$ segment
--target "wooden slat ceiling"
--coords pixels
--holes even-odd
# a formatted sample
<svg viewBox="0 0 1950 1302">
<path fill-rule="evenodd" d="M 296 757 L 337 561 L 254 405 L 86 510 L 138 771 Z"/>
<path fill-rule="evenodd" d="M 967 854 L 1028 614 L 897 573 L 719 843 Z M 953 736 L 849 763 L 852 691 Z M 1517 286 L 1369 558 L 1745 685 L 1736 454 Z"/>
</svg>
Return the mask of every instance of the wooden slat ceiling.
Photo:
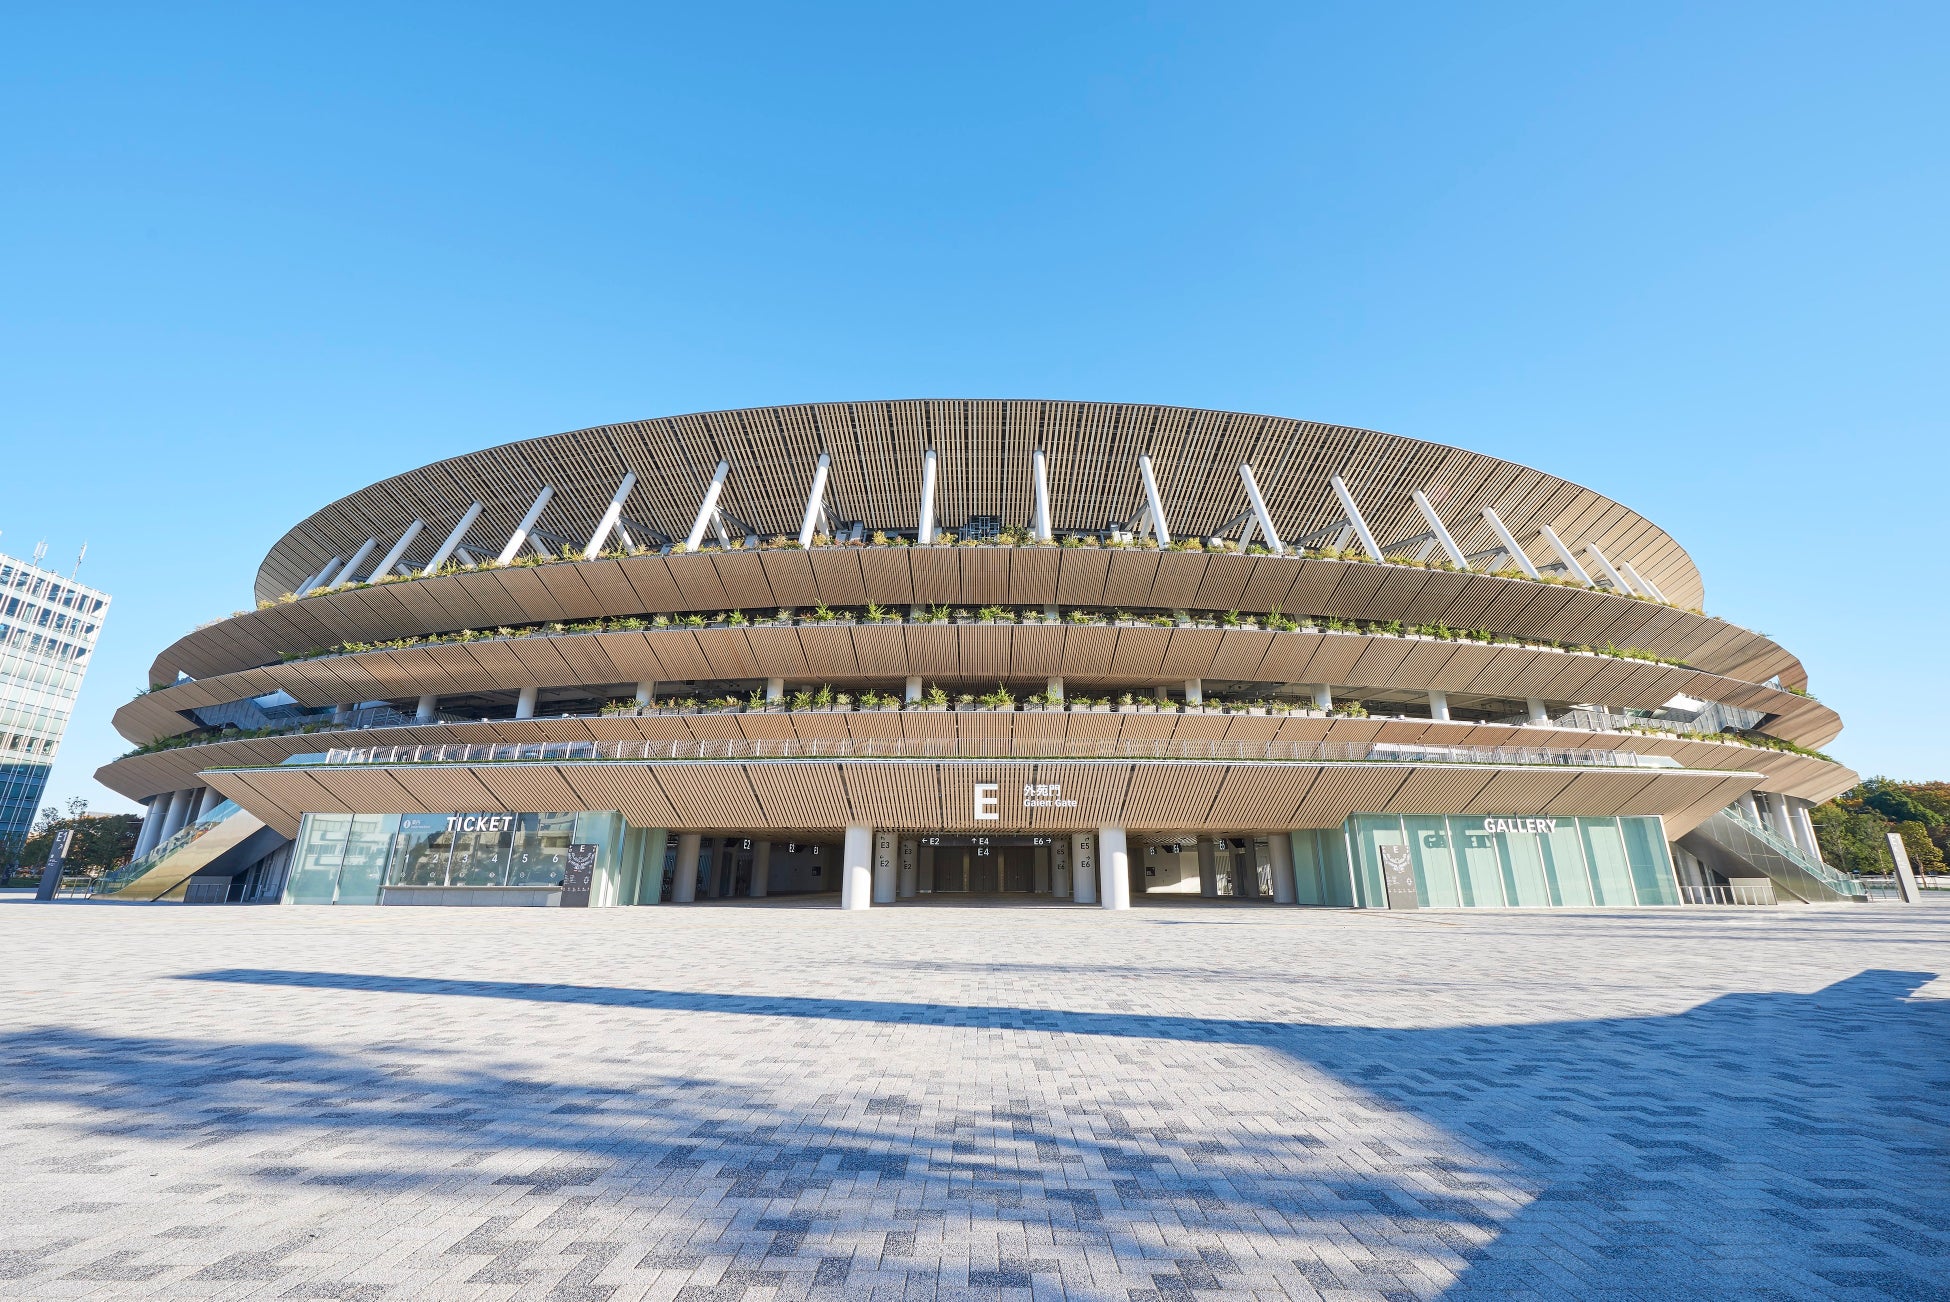
<svg viewBox="0 0 1950 1302">
<path fill-rule="evenodd" d="M 835 516 L 889 529 L 915 527 L 923 450 L 932 445 L 938 455 L 937 521 L 952 529 L 973 515 L 996 515 L 1020 525 L 1032 519 L 1031 453 L 1039 445 L 1046 452 L 1055 528 L 1096 530 L 1131 517 L 1140 502 L 1137 456 L 1151 455 L 1170 527 L 1179 535 L 1205 534 L 1246 508 L 1236 467 L 1251 464 L 1282 537 L 1304 536 L 1340 517 L 1327 478 L 1342 474 L 1383 544 L 1425 531 L 1408 495 L 1425 490 L 1467 553 L 1495 545 L 1480 508 L 1493 506 L 1526 545 L 1547 524 L 1576 548 L 1595 540 L 1614 561 L 1628 561 L 1680 605 L 1703 606 L 1701 577 L 1684 550 L 1666 533 L 1611 499 L 1536 470 L 1461 449 L 1378 432 L 1280 417 L 1170 407 L 1049 401 L 918 400 L 804 405 L 709 412 L 596 427 L 498 446 L 394 476 L 315 512 L 274 546 L 257 575 L 258 599 L 274 599 L 336 555 L 347 557 L 368 537 L 395 540 L 416 517 L 427 525 L 412 555 L 425 559 L 473 500 L 485 506 L 472 536 L 492 554 L 545 484 L 556 489 L 542 526 L 579 544 L 587 537 L 626 471 L 640 477 L 625 513 L 680 539 L 720 458 L 732 464 L 721 507 L 765 533 L 797 534 L 816 457 L 830 455 L 829 502 Z"/>
</svg>

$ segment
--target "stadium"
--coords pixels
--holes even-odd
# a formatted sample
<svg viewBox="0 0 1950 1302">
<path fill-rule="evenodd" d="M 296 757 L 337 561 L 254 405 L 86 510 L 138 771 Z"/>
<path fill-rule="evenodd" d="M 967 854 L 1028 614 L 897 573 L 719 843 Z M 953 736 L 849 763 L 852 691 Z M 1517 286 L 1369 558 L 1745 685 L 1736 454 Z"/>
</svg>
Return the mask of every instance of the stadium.
<svg viewBox="0 0 1950 1302">
<path fill-rule="evenodd" d="M 1858 889 L 1822 862 L 1807 812 L 1857 779 L 1819 751 L 1841 731 L 1794 655 L 1764 635 L 1708 614 L 1703 579 L 1678 541 L 1620 503 L 1540 470 L 1415 438 L 1277 417 L 1135 404 L 946 400 L 817 404 L 705 413 L 590 428 L 491 448 L 388 478 L 321 508 L 278 540 L 257 570 L 254 608 L 202 626 L 159 653 L 144 691 L 114 717 L 134 749 L 98 777 L 148 809 L 136 858 L 100 888 L 118 899 L 345 905 L 643 906 L 771 899 L 858 909 L 970 900 L 1119 907 L 1160 902 L 1363 908 L 1631 907 L 1853 900 Z"/>
</svg>

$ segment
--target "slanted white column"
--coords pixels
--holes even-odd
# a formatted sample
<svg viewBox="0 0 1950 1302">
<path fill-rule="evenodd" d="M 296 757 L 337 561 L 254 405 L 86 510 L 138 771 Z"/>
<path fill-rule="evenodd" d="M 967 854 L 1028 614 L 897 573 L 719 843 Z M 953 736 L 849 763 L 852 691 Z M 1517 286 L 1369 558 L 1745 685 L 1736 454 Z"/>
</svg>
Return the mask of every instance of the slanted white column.
<svg viewBox="0 0 1950 1302">
<path fill-rule="evenodd" d="M 1586 552 L 1596 565 L 1599 571 L 1609 582 L 1613 588 L 1628 595 L 1637 595 L 1635 590 L 1605 556 L 1595 543 L 1587 543 Z"/>
<path fill-rule="evenodd" d="M 1330 477 L 1330 486 L 1339 500 L 1350 524 L 1372 560 L 1378 563 L 1384 559 L 1383 555 L 1374 536 L 1342 478 L 1337 475 Z"/>
<path fill-rule="evenodd" d="M 1259 530 L 1269 551 L 1276 555 L 1284 555 L 1287 549 L 1274 527 L 1273 522 L 1250 465 L 1242 463 L 1239 467 L 1239 473 Z M 1242 535 L 1240 549 L 1242 553 L 1250 540 L 1248 533 Z"/>
<path fill-rule="evenodd" d="M 1525 551 L 1517 544 L 1516 539 L 1492 507 L 1485 506 L 1482 510 L 1483 519 L 1489 523 L 1501 546 L 1526 577 L 1536 579 L 1540 577 L 1538 570 Z"/>
<path fill-rule="evenodd" d="M 301 586 L 294 588 L 294 595 L 302 596 L 313 590 L 326 585 L 339 570 L 342 564 L 342 558 L 334 554 L 319 571 L 305 580 Z"/>
<path fill-rule="evenodd" d="M 424 576 L 429 576 L 437 572 L 459 546 L 482 511 L 482 503 L 474 501 L 420 573 Z"/>
<path fill-rule="evenodd" d="M 771 851 L 771 844 L 769 840 L 762 839 L 754 842 L 752 872 L 750 891 L 751 898 L 765 898 L 769 890 L 769 878 Z"/>
<path fill-rule="evenodd" d="M 873 900 L 873 855 L 872 851 L 873 829 L 865 825 L 848 825 L 845 831 L 841 870 L 842 874 L 841 909 L 851 911 L 870 909 Z"/>
<path fill-rule="evenodd" d="M 153 797 L 146 803 L 146 809 L 132 857 L 139 858 L 148 853 L 160 838 L 161 827 L 166 818 L 170 797 L 166 794 Z"/>
<path fill-rule="evenodd" d="M 1032 466 L 1034 499 L 1032 529 L 1035 538 L 1045 542 L 1053 540 L 1053 533 L 1045 455 L 1040 445 L 1032 452 Z"/>
<path fill-rule="evenodd" d="M 1886 838 L 1894 865 L 1900 901 L 1907 904 L 1919 903 L 1921 898 L 1920 889 L 1907 853 L 1906 847 L 1899 833 L 1895 831 L 1888 831 Z"/>
<path fill-rule="evenodd" d="M 1737 803 L 1745 817 L 1757 826 L 1765 827 L 1765 823 L 1759 812 L 1755 796 L 1752 790 L 1741 794 L 1738 798 Z"/>
<path fill-rule="evenodd" d="M 679 834 L 672 898 L 673 903 L 695 903 L 701 840 L 700 833 L 687 832 Z"/>
<path fill-rule="evenodd" d="M 1580 566 L 1572 552 L 1562 541 L 1559 536 L 1551 526 L 1540 526 L 1539 532 L 1571 576 L 1580 582 L 1589 585 L 1591 580 L 1587 572 Z"/>
<path fill-rule="evenodd" d="M 810 491 L 807 499 L 798 541 L 802 548 L 810 547 L 818 524 L 823 505 L 823 496 L 829 475 L 830 463 L 829 454 L 822 452 L 818 457 Z"/>
<path fill-rule="evenodd" d="M 594 559 L 600 555 L 611 533 L 617 527 L 623 507 L 636 482 L 636 477 L 633 472 L 626 472 L 610 502 L 605 509 L 583 552 L 583 559 L 588 560 Z"/>
<path fill-rule="evenodd" d="M 1452 564 L 1465 571 L 1470 568 L 1466 557 L 1449 532 L 1422 490 L 1415 490 L 1412 494 L 1413 501 Z"/>
<path fill-rule="evenodd" d="M 1202 691 L 1202 679 L 1198 678 L 1184 679 L 1184 696 L 1185 704 L 1189 706 L 1201 705 L 1203 700 Z"/>
<path fill-rule="evenodd" d="M 931 447 L 924 452 L 917 534 L 917 542 L 921 545 L 931 545 L 935 540 L 935 496 L 937 472 L 937 459 L 935 450 Z"/>
<path fill-rule="evenodd" d="M 1140 454 L 1138 460 L 1140 474 L 1145 494 L 1155 546 L 1160 550 L 1168 549 L 1171 541 L 1170 531 L 1164 512 L 1151 461 L 1148 454 Z"/>
<path fill-rule="evenodd" d="M 496 559 L 496 566 L 506 566 L 518 556 L 547 505 L 552 498 L 553 486 L 544 486 L 520 521 Z"/>
<path fill-rule="evenodd" d="M 1796 799 L 1793 803 L 1796 821 L 1801 830 L 1803 842 L 1810 855 L 1818 861 L 1822 861 L 1819 841 L 1810 816 L 1812 804 L 1805 800 Z"/>
<path fill-rule="evenodd" d="M 416 518 L 386 555 L 374 569 L 369 577 L 367 582 L 374 582 L 381 578 L 392 574 L 402 558 L 424 527 L 423 521 Z"/>
<path fill-rule="evenodd" d="M 1049 676 L 1046 680 L 1046 697 L 1052 705 L 1061 705 L 1065 698 L 1065 691 L 1064 680 L 1062 676 Z"/>
<path fill-rule="evenodd" d="M 641 708 L 647 708 L 654 705 L 656 685 L 655 680 L 644 680 L 638 682 L 635 695 L 636 704 Z"/>
<path fill-rule="evenodd" d="M 193 789 L 185 789 L 170 793 L 168 806 L 158 840 L 166 841 L 183 827 L 188 819 L 191 801 L 195 793 Z"/>
<path fill-rule="evenodd" d="M 1428 701 L 1432 721 L 1449 721 L 1451 717 L 1446 692 L 1430 689 L 1428 693 Z"/>
<path fill-rule="evenodd" d="M 898 840 L 894 831 L 878 830 L 874 836 L 872 871 L 872 900 L 874 904 L 890 904 L 896 901 L 898 883 Z"/>
<path fill-rule="evenodd" d="M 436 721 L 437 711 L 437 694 L 422 694 L 417 700 L 415 714 L 415 724 L 429 724 Z"/>
<path fill-rule="evenodd" d="M 1086 905 L 1096 904 L 1098 882 L 1097 835 L 1089 831 L 1071 834 L 1073 902 Z"/>
<path fill-rule="evenodd" d="M 515 716 L 516 719 L 529 719 L 535 716 L 539 690 L 537 686 L 526 686 L 519 690 Z"/>
<path fill-rule="evenodd" d="M 202 819 L 225 798 L 213 788 L 201 788 L 198 794 L 196 809 L 193 817 L 193 821 Z"/>
<path fill-rule="evenodd" d="M 784 681 L 782 677 L 771 677 L 766 680 L 765 697 L 767 704 L 780 704 L 784 698 Z"/>
<path fill-rule="evenodd" d="M 686 551 L 695 551 L 700 546 L 706 530 L 711 522 L 728 475 L 729 467 L 728 460 L 721 460 L 704 493 L 698 513 L 684 545 Z"/>
<path fill-rule="evenodd" d="M 1196 852 L 1200 883 L 1200 895 L 1205 898 L 1218 898 L 1218 884 L 1216 862 L 1216 849 L 1211 836 L 1201 835 L 1196 838 Z"/>
<path fill-rule="evenodd" d="M 1667 599 L 1659 588 L 1650 581 L 1642 577 L 1638 571 L 1628 562 L 1621 562 L 1619 567 L 1635 588 L 1662 603 L 1668 603 Z"/>
<path fill-rule="evenodd" d="M 904 696 L 904 702 L 911 704 L 920 701 L 922 694 L 922 678 L 918 676 L 908 676 L 905 681 Z"/>
<path fill-rule="evenodd" d="M 1294 874 L 1294 862 L 1289 834 L 1284 832 L 1269 833 L 1267 840 L 1274 900 L 1276 904 L 1297 904 L 1297 893 Z"/>
<path fill-rule="evenodd" d="M 377 537 L 370 537 L 357 549 L 350 560 L 339 572 L 336 586 L 342 587 L 357 581 L 357 571 L 368 559 L 377 546 Z"/>
<path fill-rule="evenodd" d="M 1098 830 L 1099 856 L 1099 891 L 1101 908 L 1117 910 L 1130 909 L 1130 863 L 1124 827 L 1103 827 Z"/>
<path fill-rule="evenodd" d="M 1313 689 L 1315 708 L 1323 713 L 1329 711 L 1333 708 L 1333 698 L 1330 684 L 1315 684 Z"/>
<path fill-rule="evenodd" d="M 1533 724 L 1546 725 L 1551 721 L 1546 703 L 1540 698 L 1526 698 L 1526 704 L 1529 722 Z"/>
</svg>

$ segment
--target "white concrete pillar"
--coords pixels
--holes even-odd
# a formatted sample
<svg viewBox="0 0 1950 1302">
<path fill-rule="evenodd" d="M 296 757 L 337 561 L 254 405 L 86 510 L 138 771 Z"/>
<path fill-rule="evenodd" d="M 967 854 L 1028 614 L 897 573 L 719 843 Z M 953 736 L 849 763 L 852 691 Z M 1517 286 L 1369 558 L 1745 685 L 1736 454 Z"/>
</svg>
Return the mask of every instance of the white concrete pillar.
<svg viewBox="0 0 1950 1302">
<path fill-rule="evenodd" d="M 1768 793 L 1767 798 L 1771 824 L 1776 833 L 1791 845 L 1795 845 L 1805 850 L 1806 846 L 1800 846 L 1788 808 L 1787 797 L 1778 793 Z"/>
<path fill-rule="evenodd" d="M 1070 837 L 1060 835 L 1051 838 L 1050 852 L 1051 874 L 1051 893 L 1058 898 L 1073 897 L 1074 886 L 1070 867 L 1072 846 Z"/>
<path fill-rule="evenodd" d="M 1196 850 L 1199 872 L 1201 896 L 1205 898 L 1218 898 L 1218 888 L 1216 862 L 1216 852 L 1212 837 L 1200 835 L 1196 841 Z"/>
<path fill-rule="evenodd" d="M 1192 678 L 1184 681 L 1185 703 L 1189 706 L 1202 705 L 1202 679 Z"/>
<path fill-rule="evenodd" d="M 437 694 L 422 694 L 417 700 L 415 714 L 415 724 L 430 724 L 436 721 L 437 713 Z"/>
<path fill-rule="evenodd" d="M 754 842 L 751 884 L 751 898 L 765 898 L 769 890 L 769 874 L 772 843 L 768 840 L 758 840 Z"/>
<path fill-rule="evenodd" d="M 1126 910 L 1130 908 L 1130 861 L 1127 849 L 1125 829 L 1121 827 L 1103 827 L 1098 830 L 1100 877 L 1099 891 L 1101 907 L 1114 910 Z"/>
<path fill-rule="evenodd" d="M 1528 720 L 1531 724 L 1546 725 L 1551 721 L 1546 702 L 1538 698 L 1526 698 Z"/>
<path fill-rule="evenodd" d="M 1049 676 L 1046 681 L 1046 698 L 1054 705 L 1062 703 L 1065 699 L 1064 680 L 1061 676 Z"/>
<path fill-rule="evenodd" d="M 1284 832 L 1269 833 L 1267 838 L 1273 890 L 1273 898 L 1276 904 L 1297 904 L 1297 893 L 1294 874 L 1294 862 L 1289 834 Z"/>
<path fill-rule="evenodd" d="M 899 842 L 898 877 L 897 898 L 909 899 L 917 897 L 919 881 L 919 838 L 905 835 Z"/>
<path fill-rule="evenodd" d="M 895 832 L 882 830 L 875 832 L 872 869 L 872 903 L 877 904 L 892 904 L 897 897 L 898 881 L 898 844 Z"/>
<path fill-rule="evenodd" d="M 910 704 L 918 702 L 922 695 L 922 680 L 920 676 L 908 676 L 905 681 L 904 701 Z"/>
<path fill-rule="evenodd" d="M 1078 832 L 1071 836 L 1071 870 L 1073 882 L 1073 898 L 1075 903 L 1088 905 L 1097 903 L 1098 872 L 1097 867 L 1097 835 L 1090 832 Z"/>
<path fill-rule="evenodd" d="M 656 683 L 652 680 L 644 680 L 637 684 L 635 698 L 637 705 L 641 708 L 647 708 L 654 705 Z"/>
<path fill-rule="evenodd" d="M 784 698 L 784 681 L 782 677 L 771 677 L 766 680 L 765 697 L 767 704 L 777 704 L 782 702 Z"/>
<path fill-rule="evenodd" d="M 872 829 L 864 824 L 848 825 L 845 831 L 842 861 L 841 909 L 846 910 L 864 910 L 871 907 L 873 894 Z"/>
<path fill-rule="evenodd" d="M 1738 798 L 1737 804 L 1746 818 L 1757 826 L 1766 826 L 1758 808 L 1754 793 L 1749 791 L 1741 794 Z"/>
<path fill-rule="evenodd" d="M 192 821 L 200 820 L 219 804 L 223 801 L 224 797 L 213 788 L 206 787 L 199 790 L 195 811 L 192 817 Z"/>
<path fill-rule="evenodd" d="M 1431 689 L 1428 693 L 1428 700 L 1431 719 L 1435 721 L 1449 721 L 1451 717 L 1446 692 Z"/>
<path fill-rule="evenodd" d="M 1811 856 L 1818 861 L 1822 861 L 1819 842 L 1810 815 L 1812 804 L 1805 800 L 1797 799 L 1793 802 L 1797 825 L 1800 827 L 1805 847 Z"/>
<path fill-rule="evenodd" d="M 520 689 L 514 718 L 519 719 L 529 719 L 535 716 L 539 690 L 537 686 L 528 686 Z"/>
<path fill-rule="evenodd" d="M 1322 683 L 1314 685 L 1315 708 L 1323 713 L 1332 709 L 1333 701 L 1331 685 Z"/>
<path fill-rule="evenodd" d="M 673 902 L 681 903 L 695 902 L 696 893 L 701 836 L 694 832 L 686 832 L 679 835 L 672 896 Z"/>
<path fill-rule="evenodd" d="M 185 789 L 170 793 L 169 806 L 162 829 L 159 835 L 159 841 L 167 840 L 183 827 L 188 819 L 191 801 L 195 793 L 193 789 Z"/>
<path fill-rule="evenodd" d="M 149 852 L 159 840 L 161 829 L 166 818 L 170 799 L 169 792 L 151 798 L 148 802 L 133 856 L 139 858 Z"/>
</svg>

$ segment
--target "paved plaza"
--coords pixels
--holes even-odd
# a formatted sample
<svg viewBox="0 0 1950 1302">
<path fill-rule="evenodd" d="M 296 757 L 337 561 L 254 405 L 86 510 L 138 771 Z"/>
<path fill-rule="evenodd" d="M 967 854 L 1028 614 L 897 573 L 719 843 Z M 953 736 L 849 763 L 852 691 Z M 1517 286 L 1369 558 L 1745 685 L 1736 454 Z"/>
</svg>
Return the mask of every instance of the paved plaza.
<svg viewBox="0 0 1950 1302">
<path fill-rule="evenodd" d="M 1950 908 L 1885 906 L 1694 911 L 1365 913 L 1190 904 L 1107 913 L 1068 907 L 907 907 L 852 914 L 786 902 L 597 911 L 38 905 L 0 901 L 0 1297 L 640 1299 L 1063 1297 L 1168 1302 L 1205 1298 L 1934 1298 L 1950 1296 Z"/>
</svg>

